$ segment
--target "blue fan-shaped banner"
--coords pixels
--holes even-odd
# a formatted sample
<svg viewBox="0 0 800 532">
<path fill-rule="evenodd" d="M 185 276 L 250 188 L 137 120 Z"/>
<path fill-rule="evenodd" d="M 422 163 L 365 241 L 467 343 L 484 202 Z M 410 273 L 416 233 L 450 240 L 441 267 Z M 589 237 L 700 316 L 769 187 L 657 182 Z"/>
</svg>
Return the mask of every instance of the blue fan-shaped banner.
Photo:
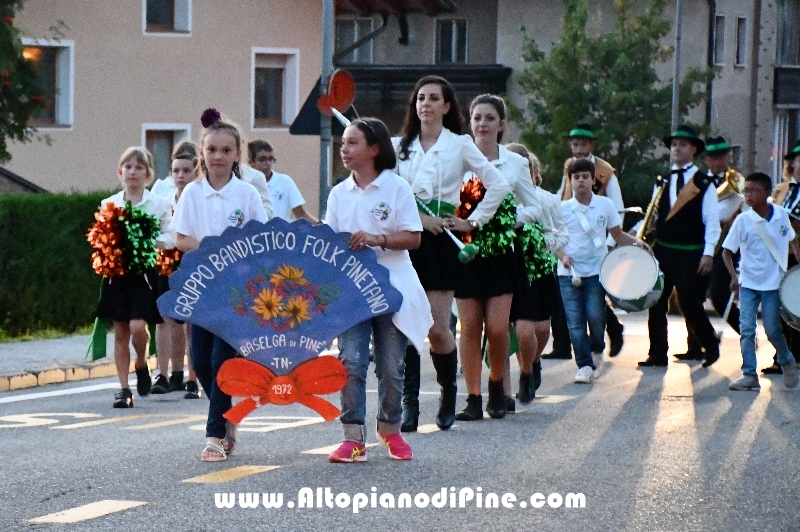
<svg viewBox="0 0 800 532">
<path fill-rule="evenodd" d="M 158 307 L 162 316 L 184 321 L 204 328 L 225 340 L 243 356 L 270 368 L 277 375 L 289 374 L 300 362 L 317 357 L 337 336 L 359 322 L 379 315 L 398 312 L 403 297 L 389 282 L 389 271 L 378 263 L 374 250 L 351 251 L 348 246 L 349 233 L 336 233 L 327 225 L 313 226 L 303 219 L 291 223 L 275 217 L 266 224 L 251 220 L 242 229 L 228 228 L 220 236 L 204 238 L 198 249 L 184 255 L 179 270 L 169 277 L 169 291 L 159 298 Z"/>
</svg>

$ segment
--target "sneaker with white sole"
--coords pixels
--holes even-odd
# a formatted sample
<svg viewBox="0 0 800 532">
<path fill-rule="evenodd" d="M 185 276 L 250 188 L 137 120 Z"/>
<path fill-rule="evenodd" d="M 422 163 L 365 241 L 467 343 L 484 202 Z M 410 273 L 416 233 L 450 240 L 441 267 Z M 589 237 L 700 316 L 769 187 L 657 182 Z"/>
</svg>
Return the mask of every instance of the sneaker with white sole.
<svg viewBox="0 0 800 532">
<path fill-rule="evenodd" d="M 378 439 L 385 444 L 389 452 L 390 457 L 396 460 L 412 460 L 412 449 L 404 439 L 400 432 L 388 435 L 377 432 Z"/>
<path fill-rule="evenodd" d="M 338 448 L 329 455 L 329 462 L 342 463 L 365 462 L 367 461 L 366 448 L 363 443 L 353 441 L 345 440 Z"/>
<path fill-rule="evenodd" d="M 781 365 L 781 369 L 783 370 L 784 379 L 784 383 L 786 387 L 791 389 L 796 387 L 798 384 L 798 370 L 796 362 L 793 359 L 790 363 Z"/>
<path fill-rule="evenodd" d="M 592 382 L 593 370 L 591 366 L 582 366 L 575 375 L 574 382 L 579 383 L 588 384 Z"/>
<path fill-rule="evenodd" d="M 743 376 L 729 385 L 729 390 L 738 391 L 760 391 L 761 387 L 759 382 L 758 377 L 749 375 L 743 375 Z"/>
<path fill-rule="evenodd" d="M 599 353 L 592 353 L 592 357 L 595 368 L 593 372 L 593 378 L 598 378 L 603 370 L 604 364 L 604 358 L 603 351 Z"/>
</svg>

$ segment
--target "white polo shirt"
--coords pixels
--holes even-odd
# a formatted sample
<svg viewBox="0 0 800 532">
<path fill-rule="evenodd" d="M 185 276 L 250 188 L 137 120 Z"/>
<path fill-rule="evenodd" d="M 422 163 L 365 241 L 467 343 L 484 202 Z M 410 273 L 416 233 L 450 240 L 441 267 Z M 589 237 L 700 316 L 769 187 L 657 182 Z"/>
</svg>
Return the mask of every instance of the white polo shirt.
<svg viewBox="0 0 800 532">
<path fill-rule="evenodd" d="M 735 220 L 723 244 L 724 248 L 734 252 L 741 250 L 739 282 L 742 287 L 762 291 L 778 290 L 784 271 L 772 255 L 755 226 L 757 223 L 763 228 L 766 235 L 771 241 L 783 262 L 782 267 L 786 267 L 790 241 L 795 238 L 795 233 L 791 225 L 787 209 L 777 205 L 772 205 L 773 211 L 771 218 L 767 221 L 751 209 L 739 215 Z"/>
<path fill-rule="evenodd" d="M 566 224 L 569 240 L 562 250 L 573 259 L 576 274 L 581 277 L 599 275 L 601 263 L 608 252 L 606 244 L 607 233 L 608 229 L 621 225 L 621 220 L 613 201 L 609 198 L 593 194 L 589 205 L 582 205 L 574 198 L 561 202 L 561 208 Z M 576 205 L 579 212 L 583 213 L 595 235 L 601 240 L 602 245 L 598 247 L 592 237 L 587 234 L 573 210 L 572 205 Z M 559 260 L 557 275 L 570 275 L 569 271 Z"/>
<path fill-rule="evenodd" d="M 158 247 L 166 249 L 171 249 L 175 247 L 175 232 L 171 226 L 172 222 L 172 208 L 169 200 L 154 194 L 148 190 L 144 189 L 141 201 L 132 207 L 142 207 L 146 213 L 155 217 L 160 223 L 160 233 L 157 238 Z M 124 191 L 121 191 L 101 201 L 101 206 L 104 206 L 111 201 L 115 206 L 125 208 Z"/>
<path fill-rule="evenodd" d="M 262 172 L 251 167 L 243 163 L 240 163 L 241 173 L 241 180 L 253 186 L 260 196 L 263 208 L 266 214 L 268 219 L 273 217 L 273 209 L 271 203 L 266 177 Z"/>
<path fill-rule="evenodd" d="M 211 187 L 206 177 L 188 184 L 181 195 L 174 214 L 172 228 L 178 233 L 200 240 L 207 236 L 218 236 L 228 227 L 241 227 L 250 220 L 257 220 L 265 223 L 268 219 L 257 190 L 251 185 L 233 176 L 228 183 L 218 191 Z"/>
<path fill-rule="evenodd" d="M 297 207 L 305 204 L 305 201 L 294 181 L 289 175 L 276 172 L 273 171 L 271 178 L 267 182 L 268 189 L 272 207 L 272 217 L 279 217 L 290 222 L 296 218 L 291 211 Z"/>
</svg>

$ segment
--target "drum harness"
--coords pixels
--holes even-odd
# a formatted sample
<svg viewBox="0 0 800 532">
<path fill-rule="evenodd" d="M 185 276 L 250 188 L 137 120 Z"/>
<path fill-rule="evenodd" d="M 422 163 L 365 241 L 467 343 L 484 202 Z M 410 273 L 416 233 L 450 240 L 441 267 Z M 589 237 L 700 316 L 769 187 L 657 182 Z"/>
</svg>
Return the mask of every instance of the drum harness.
<svg viewBox="0 0 800 532">
<path fill-rule="evenodd" d="M 605 241 L 602 240 L 591 226 L 586 217 L 579 209 L 577 199 L 573 198 L 569 202 L 570 206 L 584 231 L 593 241 L 596 248 L 600 249 L 606 246 Z"/>
</svg>

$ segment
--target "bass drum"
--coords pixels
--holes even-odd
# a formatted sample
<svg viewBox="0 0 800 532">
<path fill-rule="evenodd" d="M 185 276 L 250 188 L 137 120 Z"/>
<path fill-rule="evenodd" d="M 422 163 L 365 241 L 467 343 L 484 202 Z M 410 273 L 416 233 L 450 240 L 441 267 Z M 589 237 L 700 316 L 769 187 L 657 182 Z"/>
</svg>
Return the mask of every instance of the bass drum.
<svg viewBox="0 0 800 532">
<path fill-rule="evenodd" d="M 611 301 L 616 307 L 629 312 L 638 312 L 646 310 L 653 306 L 658 301 L 662 294 L 664 285 L 664 278 L 657 261 L 648 251 L 633 245 L 625 245 L 613 249 L 604 259 L 601 265 L 599 278 Z"/>
<path fill-rule="evenodd" d="M 800 265 L 796 265 L 789 269 L 781 281 L 779 288 L 779 297 L 781 305 L 780 313 L 785 322 L 794 329 L 800 330 Z"/>
</svg>

